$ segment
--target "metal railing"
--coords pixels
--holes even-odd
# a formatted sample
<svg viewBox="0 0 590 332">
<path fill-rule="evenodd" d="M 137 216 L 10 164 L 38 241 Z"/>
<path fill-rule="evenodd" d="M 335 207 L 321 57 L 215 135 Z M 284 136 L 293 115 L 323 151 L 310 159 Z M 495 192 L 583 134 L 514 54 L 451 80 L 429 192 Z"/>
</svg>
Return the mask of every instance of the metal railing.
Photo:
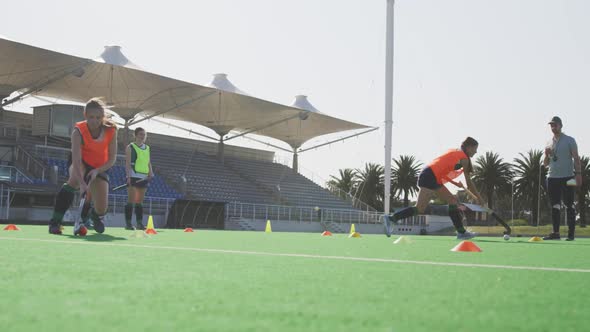
<svg viewBox="0 0 590 332">
<path fill-rule="evenodd" d="M 1 181 L 32 184 L 34 182 L 30 178 L 23 173 L 17 167 L 11 166 L 0 165 L 0 181 Z"/>
<path fill-rule="evenodd" d="M 15 162 L 22 166 L 26 171 L 43 180 L 45 180 L 45 175 L 46 165 L 35 158 L 32 154 L 27 151 L 20 145 L 16 145 L 15 150 Z"/>
<path fill-rule="evenodd" d="M 11 189 L 9 185 L 7 184 L 1 183 L 0 186 L 0 218 L 4 218 L 5 220 L 9 220 L 9 216 L 11 199 Z"/>
<path fill-rule="evenodd" d="M 321 222 L 344 223 L 373 224 L 381 223 L 380 219 L 383 213 L 365 211 L 350 209 L 337 209 L 327 208 L 323 209 L 311 207 L 305 207 L 243 203 L 239 202 L 231 202 L 226 204 L 226 220 L 233 218 L 239 218 L 253 220 L 266 220 L 296 222 Z"/>
<path fill-rule="evenodd" d="M 320 176 L 314 172 L 310 170 L 299 164 L 299 169 L 298 173 L 302 176 L 313 182 L 322 188 L 328 191 L 333 195 L 349 203 L 354 208 L 369 212 L 378 212 L 375 208 L 360 200 L 350 193 L 342 190 L 334 186 L 329 185 L 329 181 Z M 275 156 L 274 162 L 285 166 L 290 167 L 290 159 L 279 156 Z"/>
<path fill-rule="evenodd" d="M 416 215 L 418 216 L 413 216 L 402 220 L 396 225 L 398 226 L 425 226 L 423 227 L 428 226 L 427 220 L 426 219 L 426 215 Z"/>
<path fill-rule="evenodd" d="M 66 148 L 57 147 L 42 145 L 35 145 L 34 148 L 36 155 L 44 159 L 53 159 L 68 160 L 70 155 L 71 150 Z M 117 154 L 116 166 L 125 166 L 125 154 Z"/>
<path fill-rule="evenodd" d="M 148 215 L 163 215 L 167 218 L 170 208 L 176 199 L 169 198 L 146 197 L 143 203 L 144 209 L 144 213 Z M 13 191 L 8 183 L 0 183 L 0 219 L 8 220 L 10 217 L 11 201 Z M 127 202 L 127 195 L 108 195 L 109 205 L 109 209 L 108 213 L 112 215 L 116 213 L 124 213 L 124 207 Z M 80 198 L 78 194 L 74 203 L 69 211 L 72 213 L 77 213 L 76 208 L 79 204 Z M 75 216 L 76 218 L 80 216 Z"/>
<path fill-rule="evenodd" d="M 176 199 L 172 198 L 149 197 L 145 197 L 142 204 L 144 208 L 144 213 L 149 214 L 167 215 L 170 208 Z M 109 205 L 109 213 L 113 214 L 118 213 L 124 213 L 124 208 L 127 203 L 128 199 L 127 195 L 108 195 Z"/>
</svg>

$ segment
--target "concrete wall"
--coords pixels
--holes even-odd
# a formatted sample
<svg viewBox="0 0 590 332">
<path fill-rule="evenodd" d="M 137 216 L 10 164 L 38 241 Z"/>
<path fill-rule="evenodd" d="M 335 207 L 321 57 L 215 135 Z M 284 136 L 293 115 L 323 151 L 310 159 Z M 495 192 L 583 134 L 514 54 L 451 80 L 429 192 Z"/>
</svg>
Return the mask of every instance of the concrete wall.
<svg viewBox="0 0 590 332">
<path fill-rule="evenodd" d="M 426 225 L 395 225 L 394 230 L 394 234 L 419 234 L 422 229 L 426 230 L 427 234 L 431 234 L 445 228 L 452 227 L 451 219 L 447 216 L 426 216 Z M 50 220 L 52 212 L 52 208 L 11 208 L 8 220 L 16 222 L 21 221 L 36 221 L 42 223 Z M 324 231 L 323 227 L 319 222 L 271 221 L 271 224 L 273 232 L 299 232 L 320 233 Z M 225 226 L 225 230 L 239 230 L 264 231 L 266 226 L 266 220 L 244 220 L 235 221 L 226 221 Z M 383 234 L 383 225 L 379 224 L 355 224 L 356 231 L 362 234 Z M 105 218 L 106 227 L 124 227 L 125 223 L 123 213 L 108 213 Z M 73 223 L 78 216 L 78 208 L 70 208 L 64 217 L 64 221 Z M 166 224 L 166 215 L 153 215 L 154 224 L 156 228 L 163 228 Z M 338 226 L 344 233 L 348 233 L 351 227 L 351 223 L 339 223 Z M 6 210 L 0 207 L 0 219 L 6 219 Z M 144 224 L 147 224 L 148 214 L 145 212 Z"/>
<path fill-rule="evenodd" d="M 11 208 L 9 212 L 9 220 L 16 222 L 21 221 L 40 222 L 49 221 L 51 218 L 53 210 L 50 208 Z M 105 223 L 107 227 L 125 227 L 125 218 L 123 213 L 108 213 L 105 217 Z M 64 216 L 64 222 L 69 223 L 73 223 L 78 216 L 77 207 L 69 209 Z M 161 228 L 165 226 L 166 220 L 164 215 L 152 215 L 154 223 L 156 228 Z M 0 212 L 1 219 L 5 219 L 6 215 L 6 210 L 1 207 Z M 144 225 L 147 225 L 148 214 L 144 212 Z M 133 223 L 135 224 L 135 219 L 133 219 Z"/>
<path fill-rule="evenodd" d="M 452 223 L 449 217 L 445 216 L 426 216 L 426 225 L 396 225 L 394 228 L 394 234 L 420 234 L 422 229 L 426 230 L 427 234 L 431 234 L 445 228 L 452 227 Z M 320 233 L 324 231 L 323 226 L 318 222 L 302 222 L 274 221 L 270 220 L 273 232 L 313 232 Z M 244 219 L 239 221 L 227 222 L 225 229 L 230 230 L 241 230 L 264 231 L 266 226 L 266 220 L 252 220 Z M 362 234 L 384 234 L 383 224 L 355 224 L 355 230 Z M 338 227 L 345 233 L 348 233 L 351 227 L 351 223 L 337 223 Z"/>
<path fill-rule="evenodd" d="M 324 231 L 323 226 L 318 222 L 303 222 L 271 221 L 272 232 L 303 232 L 320 233 Z M 383 234 L 383 226 L 379 224 L 355 224 L 356 231 L 362 234 Z M 246 230 L 258 231 L 264 231 L 266 226 L 266 220 L 244 220 L 241 225 L 248 226 Z M 240 227 L 239 223 L 227 222 L 225 229 L 230 230 L 245 230 L 246 227 Z M 340 227 L 346 234 L 350 230 L 351 224 L 347 223 L 342 223 Z"/>
<path fill-rule="evenodd" d="M 280 221 L 271 221 L 271 225 L 273 232 L 309 232 L 320 233 L 324 231 L 322 225 L 318 222 L 304 222 L 300 223 L 296 222 Z M 241 230 L 264 231 L 266 226 L 266 220 L 249 220 L 241 222 L 244 226 L 248 225 L 247 229 L 240 227 L 240 223 L 236 222 L 226 222 L 225 227 L 226 230 Z"/>
</svg>

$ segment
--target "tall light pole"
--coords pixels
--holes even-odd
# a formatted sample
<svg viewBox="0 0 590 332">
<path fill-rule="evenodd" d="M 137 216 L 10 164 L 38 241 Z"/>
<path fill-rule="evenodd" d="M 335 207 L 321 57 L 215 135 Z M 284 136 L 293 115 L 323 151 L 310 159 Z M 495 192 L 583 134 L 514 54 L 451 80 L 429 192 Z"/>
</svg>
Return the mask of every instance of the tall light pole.
<svg viewBox="0 0 590 332">
<path fill-rule="evenodd" d="M 512 226 L 514 226 L 514 178 L 512 178 L 511 183 L 511 216 Z"/>
<path fill-rule="evenodd" d="M 393 97 L 393 78 L 394 66 L 393 62 L 394 50 L 394 6 L 395 0 L 387 0 L 386 31 L 386 46 L 385 91 L 385 135 L 384 190 L 384 214 L 390 214 L 391 168 L 392 129 Z"/>
</svg>

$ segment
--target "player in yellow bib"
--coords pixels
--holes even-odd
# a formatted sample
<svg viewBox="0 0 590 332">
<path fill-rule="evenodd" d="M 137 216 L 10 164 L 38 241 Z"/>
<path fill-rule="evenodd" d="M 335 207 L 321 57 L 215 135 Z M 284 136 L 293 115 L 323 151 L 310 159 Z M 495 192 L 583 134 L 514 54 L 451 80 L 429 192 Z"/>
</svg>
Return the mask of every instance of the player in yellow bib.
<svg viewBox="0 0 590 332">
<path fill-rule="evenodd" d="M 126 177 L 128 193 L 128 202 L 125 207 L 125 215 L 126 229 L 130 230 L 134 229 L 131 222 L 133 211 L 135 209 L 136 223 L 137 229 L 145 229 L 143 222 L 143 208 L 142 204 L 144 199 L 148 183 L 154 176 L 150 159 L 150 147 L 145 142 L 147 135 L 146 131 L 142 128 L 136 128 L 134 132 L 135 141 L 129 144 L 126 149 Z"/>
</svg>

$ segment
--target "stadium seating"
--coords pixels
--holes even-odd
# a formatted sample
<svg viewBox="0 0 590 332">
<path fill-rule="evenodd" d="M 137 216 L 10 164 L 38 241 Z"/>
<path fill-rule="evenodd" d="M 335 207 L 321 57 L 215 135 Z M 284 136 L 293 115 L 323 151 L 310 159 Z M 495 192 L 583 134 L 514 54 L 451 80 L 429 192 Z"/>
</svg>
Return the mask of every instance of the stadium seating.
<svg viewBox="0 0 590 332">
<path fill-rule="evenodd" d="M 281 164 L 259 161 L 230 158 L 226 158 L 226 163 L 236 171 L 254 179 L 267 187 L 275 189 L 280 193 L 281 197 L 288 201 L 289 205 L 298 206 L 314 206 L 347 209 L 352 209 L 351 204 L 336 197 L 331 193 L 305 177 L 295 172 L 290 168 Z"/>
<path fill-rule="evenodd" d="M 161 170 L 177 178 L 183 175 L 187 178 L 187 191 L 194 198 L 210 201 L 240 202 L 260 204 L 276 204 L 296 206 L 318 206 L 329 208 L 352 209 L 351 205 L 347 202 L 336 197 L 326 190 L 286 166 L 269 162 L 230 158 L 225 158 L 225 164 L 221 164 L 215 157 L 194 151 L 188 159 L 186 152 L 164 150 L 152 148 L 152 163 Z"/>
<path fill-rule="evenodd" d="M 165 183 L 162 178 L 156 175 L 151 181 L 146 194 L 147 197 L 174 198 L 180 198 L 183 196 Z M 114 166 L 107 172 L 109 175 L 112 188 L 113 187 L 125 183 L 125 170 L 123 166 Z M 50 166 L 58 166 L 58 174 L 65 177 L 68 173 L 68 161 L 57 159 L 49 158 L 43 160 Z M 124 191 L 117 194 L 125 195 Z"/>
<path fill-rule="evenodd" d="M 258 204 L 283 205 L 337 209 L 353 209 L 349 202 L 342 200 L 318 185 L 284 165 L 269 162 L 225 157 L 225 164 L 220 163 L 215 157 L 204 153 L 171 150 L 169 146 L 158 147 L 155 141 L 152 150 L 152 162 L 156 175 L 150 184 L 146 196 L 154 198 L 173 199 L 183 197 L 179 190 L 183 185 L 182 177 L 186 178 L 186 190 L 187 198 L 209 201 L 224 202 L 236 202 Z M 29 130 L 20 130 L 19 144 L 50 167 L 57 166 L 59 182 L 65 181 L 68 174 L 67 150 L 69 143 L 66 139 L 34 137 Z M 124 164 L 120 155 L 118 162 L 109 172 L 112 187 L 125 182 Z M 34 184 L 48 184 L 47 180 L 31 178 Z M 112 195 L 115 200 L 119 196 L 126 196 L 125 191 Z M 45 143 L 52 148 L 44 149 Z"/>
<path fill-rule="evenodd" d="M 247 180 L 223 166 L 213 157 L 200 153 L 194 153 L 188 160 L 186 152 L 175 151 L 152 148 L 152 163 L 159 172 L 164 172 L 171 178 L 180 179 L 183 175 L 186 179 L 186 186 L 187 192 L 192 198 L 207 201 L 212 201 L 227 202 L 236 201 L 261 204 L 273 204 L 274 200 L 271 192 L 266 192 L 258 187 L 255 183 Z"/>
</svg>

